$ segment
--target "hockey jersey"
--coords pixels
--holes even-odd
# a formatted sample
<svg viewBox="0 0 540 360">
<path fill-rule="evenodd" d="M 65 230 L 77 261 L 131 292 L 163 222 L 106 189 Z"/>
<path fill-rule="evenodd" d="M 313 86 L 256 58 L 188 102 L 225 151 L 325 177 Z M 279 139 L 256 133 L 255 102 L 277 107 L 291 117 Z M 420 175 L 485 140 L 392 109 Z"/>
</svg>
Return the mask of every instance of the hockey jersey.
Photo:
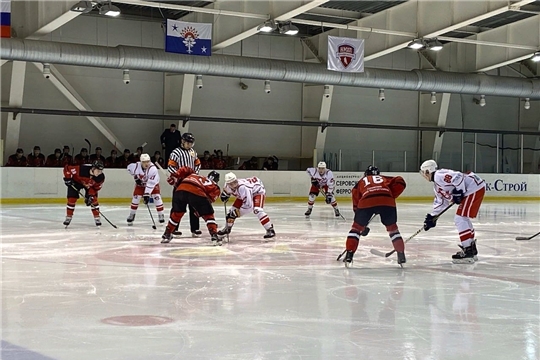
<svg viewBox="0 0 540 360">
<path fill-rule="evenodd" d="M 464 196 L 467 196 L 485 187 L 485 181 L 473 172 L 470 172 L 466 174 L 460 172 L 447 169 L 438 169 L 433 175 L 434 190 L 435 196 L 433 207 L 432 215 L 437 215 L 443 211 L 449 204 L 452 200 L 452 193 L 454 189 L 463 191 Z"/>
<path fill-rule="evenodd" d="M 400 196 L 406 187 L 406 184 L 403 178 L 399 176 L 394 177 L 378 175 L 368 175 L 359 180 L 352 190 L 352 196 L 353 210 L 355 211 L 359 208 L 368 208 L 378 206 L 389 206 L 394 207 L 396 206 L 395 199 Z"/>
<path fill-rule="evenodd" d="M 127 167 L 127 170 L 134 178 L 136 181 L 138 179 L 142 181 L 142 186 L 140 186 L 145 188 L 144 194 L 151 194 L 154 189 L 160 182 L 160 178 L 158 170 L 156 166 L 152 163 L 144 170 L 140 161 L 138 162 L 129 164 Z"/>
<path fill-rule="evenodd" d="M 206 197 L 212 204 L 219 197 L 221 192 L 219 186 L 213 181 L 204 176 L 198 175 L 196 174 L 194 169 L 184 166 L 177 170 L 171 175 L 180 180 L 181 180 L 176 186 L 175 191 L 186 191 L 199 196 Z"/>
<path fill-rule="evenodd" d="M 327 186 L 328 188 L 327 192 L 331 194 L 333 194 L 335 186 L 335 183 L 332 171 L 328 169 L 326 169 L 324 173 L 322 175 L 318 172 L 318 168 L 311 167 L 306 169 L 306 171 L 310 176 L 312 180 L 317 180 L 321 188 L 322 187 Z"/>
<path fill-rule="evenodd" d="M 105 180 L 105 177 L 103 173 L 98 176 L 91 175 L 90 172 L 92 166 L 88 164 L 86 165 L 66 165 L 63 171 L 64 179 L 72 179 L 73 181 L 82 185 L 88 189 L 88 195 L 95 195 L 101 189 L 103 184 Z"/>
<path fill-rule="evenodd" d="M 237 198 L 233 206 L 237 207 L 247 209 L 253 208 L 253 197 L 256 195 L 265 195 L 266 191 L 264 185 L 261 180 L 257 177 L 250 177 L 252 178 L 241 179 L 237 179 L 238 185 L 236 189 L 232 189 L 229 185 L 225 185 L 224 190 L 227 194 L 232 195 Z"/>
</svg>

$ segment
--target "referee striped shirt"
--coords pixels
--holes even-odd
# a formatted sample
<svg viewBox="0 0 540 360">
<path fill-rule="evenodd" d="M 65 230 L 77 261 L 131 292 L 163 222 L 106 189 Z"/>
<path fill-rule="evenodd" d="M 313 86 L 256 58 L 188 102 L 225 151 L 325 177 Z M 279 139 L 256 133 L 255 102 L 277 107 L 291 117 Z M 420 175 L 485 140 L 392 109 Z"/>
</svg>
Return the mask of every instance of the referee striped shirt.
<svg viewBox="0 0 540 360">
<path fill-rule="evenodd" d="M 178 147 L 169 155 L 168 166 L 167 170 L 170 174 L 174 173 L 180 168 L 186 166 L 191 168 L 198 174 L 201 167 L 201 164 L 196 152 L 193 148 L 188 150 L 182 148 L 182 147 Z"/>
</svg>

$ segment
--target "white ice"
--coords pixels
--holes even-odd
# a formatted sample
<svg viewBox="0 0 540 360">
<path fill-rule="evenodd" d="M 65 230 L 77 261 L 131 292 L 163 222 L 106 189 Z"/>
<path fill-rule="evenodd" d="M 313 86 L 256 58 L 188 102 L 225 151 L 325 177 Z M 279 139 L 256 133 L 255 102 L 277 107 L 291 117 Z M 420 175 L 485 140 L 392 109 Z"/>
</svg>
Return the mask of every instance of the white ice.
<svg viewBox="0 0 540 360">
<path fill-rule="evenodd" d="M 334 217 L 330 206 L 317 202 L 310 220 L 304 217 L 305 203 L 269 203 L 266 207 L 278 234 L 274 241 L 263 242 L 264 231 L 253 214 L 238 220 L 230 236 L 230 243 L 220 247 L 212 247 L 206 230 L 202 238 L 178 237 L 167 245 L 159 244 L 163 226 L 154 231 L 146 208 L 140 207 L 134 227 L 125 226 L 130 206 L 102 206 L 102 212 L 119 227 L 115 230 L 105 220 L 100 230 L 94 226 L 90 211 L 79 201 L 72 223 L 66 231 L 63 225 L 65 206 L 6 206 L 2 207 L 2 360 L 94 359 L 352 359 L 397 360 L 480 359 L 531 360 L 540 358 L 539 344 L 540 298 L 539 290 L 540 236 L 528 241 L 516 241 L 515 236 L 529 236 L 540 231 L 540 207 L 537 202 L 483 203 L 476 227 L 480 260 L 472 265 L 452 265 L 449 257 L 458 250 L 452 213 L 445 214 L 434 229 L 421 233 L 407 244 L 406 251 L 408 261 L 402 270 L 393 257 L 386 259 L 370 254 L 370 248 L 386 251 L 393 249 L 381 223 L 372 224 L 370 235 L 362 240 L 352 268 L 347 270 L 336 258 L 343 250 L 353 211 L 344 208 L 345 221 Z M 399 225 L 404 239 L 420 228 L 430 203 L 400 203 L 398 207 Z M 217 203 L 218 222 L 224 224 L 223 207 Z M 188 219 L 184 218 L 180 229 L 189 234 Z"/>
</svg>

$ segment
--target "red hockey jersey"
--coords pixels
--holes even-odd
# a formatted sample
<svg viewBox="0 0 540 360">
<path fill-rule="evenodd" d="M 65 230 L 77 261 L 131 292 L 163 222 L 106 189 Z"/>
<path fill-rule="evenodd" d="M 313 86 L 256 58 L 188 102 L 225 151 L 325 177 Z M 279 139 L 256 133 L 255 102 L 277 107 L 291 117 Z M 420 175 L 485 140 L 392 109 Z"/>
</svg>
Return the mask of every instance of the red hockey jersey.
<svg viewBox="0 0 540 360">
<path fill-rule="evenodd" d="M 371 175 L 362 177 L 352 190 L 353 211 L 359 208 L 368 208 L 378 206 L 396 206 L 395 199 L 404 191 L 406 184 L 403 178 L 399 176 L 393 177 L 378 175 Z"/>
<path fill-rule="evenodd" d="M 90 171 L 92 167 L 91 165 L 66 165 L 63 171 L 64 179 L 71 179 L 75 182 L 81 184 L 86 188 L 87 188 L 90 195 L 95 195 L 101 189 L 103 184 L 105 180 L 105 177 L 103 173 L 98 176 L 91 175 Z"/>
</svg>

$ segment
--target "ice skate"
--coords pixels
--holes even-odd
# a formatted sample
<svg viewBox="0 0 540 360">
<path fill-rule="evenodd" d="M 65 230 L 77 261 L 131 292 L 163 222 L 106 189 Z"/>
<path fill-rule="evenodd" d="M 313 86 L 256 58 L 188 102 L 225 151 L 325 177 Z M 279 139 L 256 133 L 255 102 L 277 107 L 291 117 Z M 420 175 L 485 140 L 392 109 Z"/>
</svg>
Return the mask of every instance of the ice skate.
<svg viewBox="0 0 540 360">
<path fill-rule="evenodd" d="M 218 234 L 213 234 L 211 237 L 212 245 L 217 246 L 222 246 L 222 238 L 219 237 Z"/>
<path fill-rule="evenodd" d="M 217 235 L 222 236 L 223 236 L 227 235 L 231 233 L 231 229 L 232 227 L 227 226 L 222 229 L 218 231 Z"/>
<path fill-rule="evenodd" d="M 271 226 L 266 232 L 265 236 L 264 234 L 264 239 L 267 239 L 275 237 L 276 234 L 275 233 L 273 226 Z"/>
<path fill-rule="evenodd" d="M 164 223 L 165 221 L 164 215 L 162 214 L 158 214 L 158 219 L 159 223 Z"/>
<path fill-rule="evenodd" d="M 340 217 L 341 215 L 341 214 L 338 208 L 336 207 L 335 206 L 334 211 L 335 217 Z"/>
<path fill-rule="evenodd" d="M 397 262 L 402 268 L 403 266 L 402 264 L 406 263 L 406 258 L 404 252 L 396 252 L 397 256 Z"/>
<path fill-rule="evenodd" d="M 352 267 L 353 261 L 354 252 L 352 251 L 346 251 L 345 257 L 343 261 L 345 263 L 345 267 L 349 268 Z"/>
<path fill-rule="evenodd" d="M 178 230 L 176 230 L 172 232 L 172 235 L 177 236 L 181 236 L 182 234 L 182 232 Z"/>
<path fill-rule="evenodd" d="M 312 212 L 312 208 L 308 208 L 304 215 L 306 216 L 310 216 Z"/>
<path fill-rule="evenodd" d="M 72 217 L 68 216 L 66 216 L 65 221 L 63 223 L 64 227 L 65 225 L 67 229 L 67 226 L 69 226 L 72 219 Z"/>
<path fill-rule="evenodd" d="M 94 219 L 95 221 L 95 225 L 98 227 L 100 227 L 102 224 L 99 217 L 95 217 Z"/>
<path fill-rule="evenodd" d="M 161 243 L 166 244 L 164 243 L 169 243 L 172 239 L 173 237 L 173 233 L 171 233 L 167 228 L 162 236 L 162 239 Z"/>
<path fill-rule="evenodd" d="M 473 257 L 476 262 L 478 259 L 477 255 L 478 253 L 476 245 L 476 240 L 477 239 L 473 240 L 471 245 L 472 247 L 473 253 Z"/>
<path fill-rule="evenodd" d="M 127 219 L 128 226 L 132 226 L 133 224 L 133 220 L 134 222 L 135 216 L 136 214 L 134 213 L 132 214 L 130 214 Z"/>
<path fill-rule="evenodd" d="M 191 232 L 192 236 L 192 237 L 197 238 L 198 238 L 202 236 L 202 231 L 200 230 L 196 230 Z"/>
<path fill-rule="evenodd" d="M 462 250 L 457 252 L 455 255 L 452 255 L 452 262 L 455 264 L 470 264 L 475 262 L 474 255 L 473 245 L 472 245 L 468 247 L 464 247 L 460 246 Z"/>
</svg>

